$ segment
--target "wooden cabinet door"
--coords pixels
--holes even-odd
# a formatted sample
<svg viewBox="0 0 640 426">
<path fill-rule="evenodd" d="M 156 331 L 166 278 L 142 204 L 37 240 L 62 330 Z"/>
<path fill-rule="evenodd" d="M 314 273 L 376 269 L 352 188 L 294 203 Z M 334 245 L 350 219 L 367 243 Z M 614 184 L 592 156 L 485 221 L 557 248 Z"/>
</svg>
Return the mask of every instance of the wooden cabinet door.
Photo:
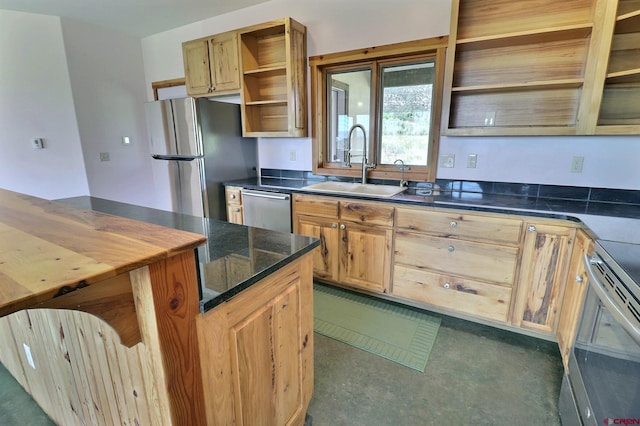
<svg viewBox="0 0 640 426">
<path fill-rule="evenodd" d="M 320 239 L 320 246 L 314 250 L 314 256 L 313 260 L 314 270 L 314 276 L 323 279 L 334 281 L 338 281 L 339 255 L 339 234 L 337 218 L 333 219 L 324 217 L 319 217 L 303 215 L 296 215 L 294 225 L 294 232 L 304 235 Z"/>
<path fill-rule="evenodd" d="M 244 224 L 243 212 L 243 208 L 241 205 L 233 204 L 229 204 L 227 207 L 227 218 L 228 222 L 238 224 Z"/>
<path fill-rule="evenodd" d="M 207 39 L 198 39 L 183 43 L 182 47 L 183 51 L 183 57 L 185 73 L 185 82 L 188 95 L 193 96 L 201 95 L 209 93 L 212 85 L 210 68 L 209 45 Z"/>
<path fill-rule="evenodd" d="M 591 240 L 584 231 L 578 231 L 577 233 L 569 268 L 559 321 L 557 331 L 557 338 L 561 354 L 566 368 L 568 368 L 568 362 L 571 346 L 575 337 L 576 330 L 588 283 L 588 277 L 584 263 L 583 256 L 590 250 Z"/>
<path fill-rule="evenodd" d="M 555 225 L 528 223 L 525 227 L 525 233 L 521 264 L 520 276 L 517 287 L 513 319 L 514 325 L 551 334 L 555 333 L 568 268 L 569 254 L 572 247 L 576 229 Z"/>
<path fill-rule="evenodd" d="M 210 62 L 211 85 L 213 94 L 220 92 L 239 91 L 240 87 L 238 44 L 237 33 L 234 31 L 216 35 L 210 38 L 208 43 Z"/>
<path fill-rule="evenodd" d="M 313 308 L 311 257 L 305 256 L 291 264 L 197 318 L 198 337 L 203 373 L 204 396 L 207 413 L 206 425 L 302 425 L 313 390 Z"/>
<path fill-rule="evenodd" d="M 340 226 L 340 282 L 382 293 L 389 293 L 391 258 L 392 229 L 362 225 L 349 222 L 342 222 Z"/>
</svg>

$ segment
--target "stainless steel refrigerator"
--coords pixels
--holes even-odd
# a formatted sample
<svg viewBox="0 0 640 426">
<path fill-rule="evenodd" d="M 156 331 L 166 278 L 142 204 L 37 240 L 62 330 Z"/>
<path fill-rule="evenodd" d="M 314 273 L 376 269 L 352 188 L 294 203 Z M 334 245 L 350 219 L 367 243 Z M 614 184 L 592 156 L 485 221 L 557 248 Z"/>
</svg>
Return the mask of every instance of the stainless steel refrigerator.
<svg viewBox="0 0 640 426">
<path fill-rule="evenodd" d="M 240 105 L 201 98 L 179 98 L 144 103 L 151 152 L 154 183 L 157 196 L 157 208 L 195 216 L 226 220 L 225 196 L 222 182 L 256 176 L 257 153 L 256 142 L 254 138 L 241 137 Z"/>
</svg>

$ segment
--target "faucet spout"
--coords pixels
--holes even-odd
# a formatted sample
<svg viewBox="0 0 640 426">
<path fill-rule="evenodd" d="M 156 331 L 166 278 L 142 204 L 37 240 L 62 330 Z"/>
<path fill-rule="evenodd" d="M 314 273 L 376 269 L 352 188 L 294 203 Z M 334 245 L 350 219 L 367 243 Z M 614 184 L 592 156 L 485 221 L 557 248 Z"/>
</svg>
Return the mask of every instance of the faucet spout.
<svg viewBox="0 0 640 426">
<path fill-rule="evenodd" d="M 365 184 L 367 183 L 367 169 L 373 169 L 377 166 L 372 163 L 368 163 L 367 156 L 367 152 L 368 148 L 367 144 L 366 131 L 363 125 L 359 124 L 355 124 L 349 129 L 348 136 L 349 166 L 351 165 L 350 162 L 351 155 L 350 154 L 351 146 L 352 148 L 351 141 L 352 135 L 355 130 L 359 128 L 363 134 L 363 142 L 362 165 L 362 183 Z"/>
</svg>

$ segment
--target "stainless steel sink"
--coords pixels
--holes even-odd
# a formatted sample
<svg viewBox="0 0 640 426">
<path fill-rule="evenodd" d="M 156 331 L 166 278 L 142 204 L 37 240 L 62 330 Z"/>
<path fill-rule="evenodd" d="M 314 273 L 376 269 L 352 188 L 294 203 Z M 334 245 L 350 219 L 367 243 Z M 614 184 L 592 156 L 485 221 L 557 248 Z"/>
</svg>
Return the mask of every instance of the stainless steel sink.
<svg viewBox="0 0 640 426">
<path fill-rule="evenodd" d="M 301 189 L 318 192 L 366 196 L 370 197 L 387 198 L 391 197 L 404 191 L 407 187 L 388 185 L 366 184 L 346 182 L 327 181 L 306 186 Z"/>
</svg>

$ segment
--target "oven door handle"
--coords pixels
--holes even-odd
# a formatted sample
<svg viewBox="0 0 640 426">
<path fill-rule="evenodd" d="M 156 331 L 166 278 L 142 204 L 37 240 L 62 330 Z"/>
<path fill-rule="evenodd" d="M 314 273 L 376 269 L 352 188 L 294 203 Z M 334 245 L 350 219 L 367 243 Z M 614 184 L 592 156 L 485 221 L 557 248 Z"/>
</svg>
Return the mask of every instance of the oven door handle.
<svg viewBox="0 0 640 426">
<path fill-rule="evenodd" d="M 640 329 L 628 319 L 621 309 L 620 309 L 602 283 L 596 276 L 592 265 L 599 261 L 589 257 L 589 255 L 585 254 L 584 259 L 585 266 L 589 277 L 589 281 L 591 288 L 595 291 L 602 303 L 622 326 L 639 345 L 640 343 Z"/>
</svg>

